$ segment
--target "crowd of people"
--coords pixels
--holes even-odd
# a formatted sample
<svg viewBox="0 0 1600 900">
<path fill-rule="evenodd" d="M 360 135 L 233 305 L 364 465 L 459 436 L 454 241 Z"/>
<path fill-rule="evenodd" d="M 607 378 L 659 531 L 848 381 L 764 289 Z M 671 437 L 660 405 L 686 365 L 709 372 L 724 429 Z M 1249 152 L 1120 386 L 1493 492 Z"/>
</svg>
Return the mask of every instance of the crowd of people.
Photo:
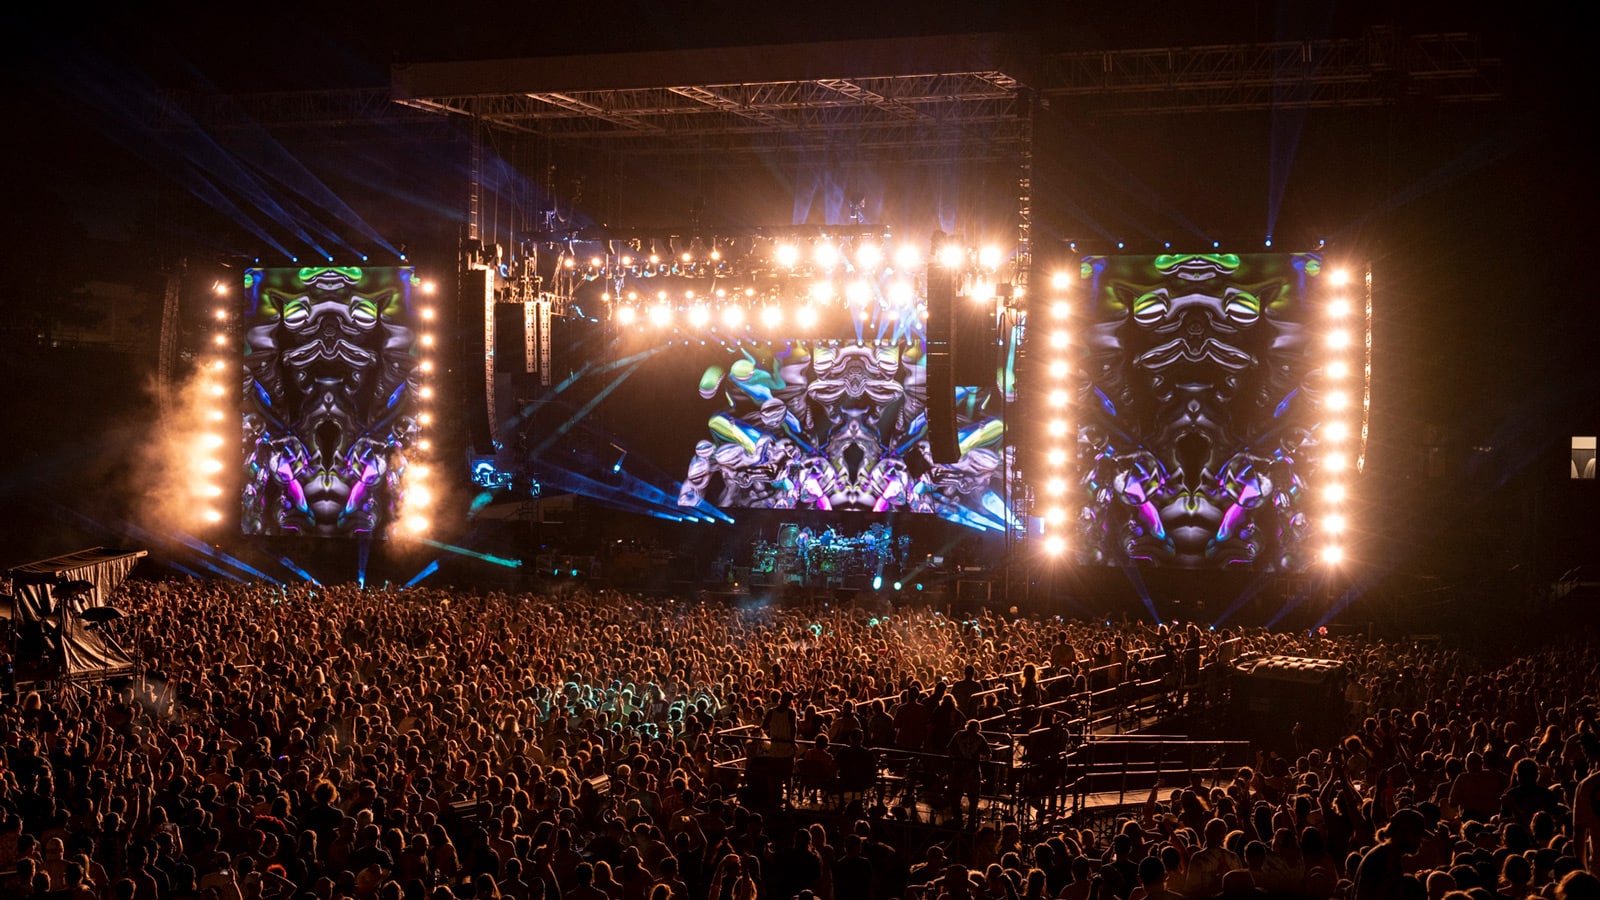
<svg viewBox="0 0 1600 900">
<path fill-rule="evenodd" d="M 118 592 L 123 643 L 140 659 L 143 677 L 0 699 L 0 896 L 112 900 L 368 900 L 1045 900 L 1102 900 L 1282 896 L 1348 900 L 1592 900 L 1599 897 L 1600 654 L 1576 637 L 1488 663 L 1440 646 L 1240 629 L 1073 622 L 1042 616 L 952 615 L 938 609 L 704 604 L 579 591 L 563 596 L 175 581 L 131 581 Z M 1340 659 L 1350 674 L 1344 740 L 1326 747 L 1263 748 L 1252 767 L 1157 788 L 1107 825 L 1068 818 L 1018 822 L 977 801 L 976 766 L 999 748 L 994 733 L 1039 725 L 1037 709 L 1105 678 L 1169 677 L 1176 689 L 1246 653 Z M 755 756 L 820 767 L 843 790 L 886 749 L 949 758 L 948 786 L 970 809 L 943 822 L 895 816 L 864 792 L 852 803 L 806 805 L 745 789 L 730 761 Z"/>
</svg>

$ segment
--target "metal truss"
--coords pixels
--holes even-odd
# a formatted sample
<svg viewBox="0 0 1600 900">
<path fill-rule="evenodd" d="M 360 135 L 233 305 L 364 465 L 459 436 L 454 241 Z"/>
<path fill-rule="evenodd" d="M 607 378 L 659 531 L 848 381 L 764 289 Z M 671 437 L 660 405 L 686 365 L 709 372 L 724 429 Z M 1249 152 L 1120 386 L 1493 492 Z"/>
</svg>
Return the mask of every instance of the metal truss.
<svg viewBox="0 0 1600 900">
<path fill-rule="evenodd" d="M 860 77 L 530 92 L 489 89 L 453 95 L 409 95 L 399 80 L 393 88 L 165 98 L 153 115 L 164 126 L 303 128 L 395 123 L 447 123 L 458 116 L 492 129 L 532 134 L 559 144 L 594 145 L 631 154 L 788 149 L 800 151 L 848 146 L 886 151 L 894 147 L 913 162 L 921 152 L 1004 159 L 1026 138 L 1024 95 L 1030 88 L 1045 100 L 1077 103 L 1093 116 L 1383 105 L 1409 101 L 1468 102 L 1498 98 L 1499 62 L 1483 54 L 1478 37 L 1468 34 L 1402 35 L 1376 28 L 1362 38 L 1044 54 L 1037 74 L 1025 79 L 999 69 Z"/>
<path fill-rule="evenodd" d="M 1364 38 L 1133 50 L 1095 51 L 1047 55 L 1043 61 L 1040 95 L 1046 98 L 1082 98 L 1096 115 L 1109 115 L 1262 110 L 1277 108 L 1353 107 L 1387 105 L 1413 100 L 1448 103 L 1482 101 L 1499 97 L 1499 61 L 1483 55 L 1478 37 L 1467 34 L 1431 34 L 1401 38 L 1387 30 L 1373 30 Z"/>
<path fill-rule="evenodd" d="M 1001 71 L 864 78 L 697 85 L 581 91 L 408 98 L 398 102 L 417 108 L 478 119 L 491 127 L 534 134 L 565 143 L 601 142 L 624 152 L 696 152 L 704 139 L 741 138 L 716 144 L 719 149 L 765 149 L 779 142 L 784 149 L 838 147 L 841 142 L 880 148 L 893 144 L 907 148 L 922 140 L 945 146 L 960 139 L 981 142 L 1007 139 L 1005 124 L 1018 117 L 1017 82 Z M 643 147 L 622 146 L 629 138 Z"/>
</svg>

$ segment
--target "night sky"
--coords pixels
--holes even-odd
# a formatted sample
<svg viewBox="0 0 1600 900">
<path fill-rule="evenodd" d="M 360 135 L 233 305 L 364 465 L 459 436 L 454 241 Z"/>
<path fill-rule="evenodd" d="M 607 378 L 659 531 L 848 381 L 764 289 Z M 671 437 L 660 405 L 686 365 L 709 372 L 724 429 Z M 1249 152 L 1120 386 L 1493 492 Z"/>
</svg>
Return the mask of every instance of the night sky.
<svg viewBox="0 0 1600 900">
<path fill-rule="evenodd" d="M 1111 49 L 1355 36 L 1376 25 L 1411 33 L 1462 31 L 1482 35 L 1486 52 L 1503 60 L 1504 99 L 1486 104 L 1092 119 L 1059 104 L 1038 120 L 1038 241 L 1108 235 L 1182 242 L 1207 233 L 1243 249 L 1266 232 L 1273 183 L 1284 186 L 1275 229 L 1281 244 L 1319 239 L 1373 264 L 1378 303 L 1373 462 L 1374 516 L 1386 523 L 1384 560 L 1397 570 L 1458 572 L 1593 561 L 1599 541 L 1592 489 L 1574 505 L 1563 482 L 1566 437 L 1600 431 L 1597 314 L 1586 270 L 1596 246 L 1592 82 L 1573 22 L 1507 21 L 1503 4 L 1271 3 L 1104 4 L 808 3 L 793 15 L 755 14 L 749 4 L 661 2 L 648 4 L 273 5 L 245 13 L 202 4 L 125 4 L 104 11 L 65 5 L 6 16 L 17 45 L 4 64 L 15 102 L 8 136 L 5 244 L 12 277 L 0 292 L 0 320 L 11 343 L 34 327 L 40 305 L 66 303 L 86 280 L 131 286 L 159 303 L 163 272 L 179 261 L 264 252 L 250 231 L 198 198 L 194 166 L 215 149 L 207 135 L 158 132 L 125 101 L 167 90 L 199 94 L 385 85 L 391 63 L 984 31 L 1027 31 L 1049 50 Z M 147 376 L 153 350 L 115 364 L 87 365 L 78 356 L 24 349 L 6 352 L 8 444 L 0 458 L 0 511 L 13 552 L 65 550 L 72 534 L 34 527 L 48 501 L 140 490 L 138 469 L 120 451 L 152 428 Z M 355 130 L 280 145 L 388 240 L 407 242 L 418 260 L 453 267 L 455 231 L 464 214 L 464 143 L 446 136 L 402 141 Z M 331 229 L 360 244 L 352 221 L 322 215 Z"/>
</svg>

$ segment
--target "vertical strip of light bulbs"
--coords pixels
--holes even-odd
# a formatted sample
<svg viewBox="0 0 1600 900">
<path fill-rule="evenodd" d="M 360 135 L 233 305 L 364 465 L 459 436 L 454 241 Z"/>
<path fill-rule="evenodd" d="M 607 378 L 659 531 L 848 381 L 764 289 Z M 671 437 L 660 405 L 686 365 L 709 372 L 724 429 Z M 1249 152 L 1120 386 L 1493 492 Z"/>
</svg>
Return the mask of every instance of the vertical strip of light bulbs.
<svg viewBox="0 0 1600 900">
<path fill-rule="evenodd" d="M 1071 335 L 1071 291 L 1074 281 L 1072 274 L 1063 270 L 1053 275 L 1042 330 L 1046 351 L 1036 355 L 1043 364 L 1043 439 L 1041 443 L 1045 465 L 1044 489 L 1045 499 L 1041 521 L 1045 552 L 1055 558 L 1067 550 L 1069 481 L 1069 468 L 1074 440 L 1071 420 L 1070 359 Z"/>
<path fill-rule="evenodd" d="M 199 516 L 205 526 L 214 526 L 222 521 L 221 501 L 224 494 L 223 475 L 226 467 L 219 455 L 227 444 L 225 436 L 231 364 L 238 361 L 230 359 L 232 313 L 230 306 L 230 288 L 226 281 L 218 280 L 212 285 L 215 305 L 211 312 L 211 328 L 207 352 L 201 354 L 199 381 L 204 422 L 200 432 L 198 462 L 199 477 L 196 482 Z M 246 278 L 254 277 L 247 272 Z"/>
<path fill-rule="evenodd" d="M 400 519 L 405 531 L 412 536 L 421 536 L 429 530 L 435 491 L 430 483 L 432 445 L 430 431 L 434 421 L 431 406 L 435 392 L 431 382 L 435 366 L 434 357 L 437 346 L 436 327 L 439 319 L 431 298 L 436 292 L 436 283 L 422 279 L 412 273 L 412 284 L 425 296 L 418 312 L 421 325 L 417 343 L 418 349 L 415 419 L 418 427 L 418 438 L 405 459 L 406 470 L 403 477 Z"/>
<path fill-rule="evenodd" d="M 1367 375 L 1370 370 L 1370 327 L 1370 294 L 1360 307 L 1352 296 L 1356 286 L 1348 269 L 1338 267 L 1329 272 L 1320 309 L 1324 348 L 1322 421 L 1318 424 L 1319 468 L 1317 475 L 1316 522 L 1321 541 L 1320 559 L 1326 564 L 1335 565 L 1343 561 L 1348 530 L 1349 476 L 1359 468 L 1364 451 L 1368 398 Z"/>
</svg>

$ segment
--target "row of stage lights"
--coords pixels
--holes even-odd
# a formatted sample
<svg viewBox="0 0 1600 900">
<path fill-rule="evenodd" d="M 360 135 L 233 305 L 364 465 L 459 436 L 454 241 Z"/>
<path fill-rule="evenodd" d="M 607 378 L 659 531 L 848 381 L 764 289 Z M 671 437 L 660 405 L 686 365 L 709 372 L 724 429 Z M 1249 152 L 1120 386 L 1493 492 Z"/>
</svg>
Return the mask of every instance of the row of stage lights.
<svg viewBox="0 0 1600 900">
<path fill-rule="evenodd" d="M 927 259 L 921 248 L 906 242 L 889 251 L 884 243 L 869 240 L 850 244 L 820 238 L 804 249 L 799 243 L 776 243 L 769 254 L 750 253 L 733 262 L 714 249 L 702 265 L 691 252 L 684 252 L 674 263 L 654 254 L 638 258 L 627 255 L 591 257 L 583 267 L 575 256 L 564 257 L 562 267 L 588 281 L 603 280 L 608 288 L 601 296 L 617 325 L 627 328 L 719 327 L 729 331 L 813 329 L 833 318 L 832 310 L 848 309 L 853 319 L 868 323 L 879 313 L 926 318 L 925 302 Z M 1007 260 L 999 247 L 965 248 L 952 242 L 939 249 L 938 263 L 967 275 L 966 296 L 990 302 L 1002 291 L 995 273 Z"/>
<path fill-rule="evenodd" d="M 566 273 L 589 280 L 666 276 L 702 276 L 752 274 L 799 275 L 840 272 L 873 273 L 884 271 L 907 273 L 925 272 L 928 261 L 922 248 L 913 242 L 901 242 L 891 248 L 885 238 L 839 239 L 824 237 L 805 242 L 775 241 L 770 247 L 751 247 L 747 252 L 727 253 L 715 248 L 699 254 L 689 249 L 673 255 L 653 252 L 647 254 L 613 253 L 591 255 L 585 260 L 574 254 L 562 256 L 559 267 Z M 947 268 L 995 272 L 1007 261 L 1007 253 L 998 246 L 964 247 L 954 242 L 945 242 L 939 251 L 938 262 Z"/>
<path fill-rule="evenodd" d="M 224 485 L 227 465 L 224 461 L 229 445 L 225 437 L 228 432 L 229 387 L 238 362 L 236 358 L 230 359 L 232 314 L 229 304 L 231 292 L 228 282 L 218 280 L 212 285 L 216 305 L 212 311 L 213 328 L 207 352 L 201 356 L 199 388 L 201 392 L 205 422 L 199 438 L 198 470 L 199 516 L 206 525 L 215 525 L 223 521 Z"/>
<path fill-rule="evenodd" d="M 1045 351 L 1034 355 L 1042 360 L 1047 380 L 1044 389 L 1043 457 L 1046 472 L 1042 487 L 1045 498 L 1040 517 L 1045 551 L 1050 557 L 1059 557 L 1066 551 L 1069 526 L 1068 503 L 1070 492 L 1069 467 L 1075 447 L 1075 430 L 1069 420 L 1072 393 L 1069 348 L 1071 344 L 1071 296 L 1076 278 L 1063 270 L 1050 278 L 1050 295 L 1045 305 L 1043 322 L 1034 326 L 1043 336 Z"/>
<path fill-rule="evenodd" d="M 200 519 L 209 526 L 223 522 L 224 481 L 227 422 L 230 406 L 230 373 L 236 372 L 241 359 L 230 355 L 233 312 L 228 301 L 231 291 L 227 282 L 218 280 L 212 288 L 217 304 L 211 313 L 214 325 L 208 350 L 200 361 L 200 388 L 204 401 L 205 426 L 199 438 L 198 485 Z M 422 431 L 415 448 L 419 459 L 408 460 L 400 523 L 409 534 L 422 535 L 430 527 L 429 514 L 434 498 L 430 480 L 432 443 L 426 432 L 433 422 L 430 404 L 436 393 L 430 383 L 435 366 L 432 356 L 438 340 L 432 330 L 438 316 L 434 307 L 425 304 L 418 311 L 423 326 L 417 340 L 421 351 L 416 367 L 422 375 L 417 393 L 419 404 L 416 420 Z M 437 286 L 432 282 L 420 280 L 416 283 L 423 294 L 434 295 Z"/>
<path fill-rule="evenodd" d="M 1320 450 L 1315 528 L 1321 539 L 1320 560 L 1333 566 L 1344 560 L 1349 492 L 1348 475 L 1361 467 L 1369 398 L 1366 387 L 1369 365 L 1366 354 L 1371 331 L 1361 319 L 1363 313 L 1370 315 L 1370 301 L 1359 305 L 1351 295 L 1355 287 L 1350 270 L 1340 268 L 1328 273 L 1329 289 L 1321 310 L 1325 321 L 1321 330 L 1325 355 L 1321 366 L 1324 378 L 1323 417 L 1316 430 Z M 1370 274 L 1362 286 L 1364 295 L 1370 298 Z"/>
<path fill-rule="evenodd" d="M 432 474 L 432 442 L 428 434 L 434 422 L 432 407 L 435 391 L 431 383 L 435 368 L 434 355 L 437 349 L 437 338 L 433 330 L 437 323 L 437 311 L 432 305 L 422 305 L 418 312 L 422 327 L 418 336 L 419 357 L 415 366 L 421 374 L 416 396 L 417 406 L 415 418 L 421 430 L 415 449 L 415 458 L 407 457 L 399 522 L 405 532 L 416 538 L 428 533 L 435 500 L 435 487 L 430 483 Z M 414 283 L 424 295 L 431 296 L 437 291 L 433 281 L 414 279 Z"/>
</svg>

